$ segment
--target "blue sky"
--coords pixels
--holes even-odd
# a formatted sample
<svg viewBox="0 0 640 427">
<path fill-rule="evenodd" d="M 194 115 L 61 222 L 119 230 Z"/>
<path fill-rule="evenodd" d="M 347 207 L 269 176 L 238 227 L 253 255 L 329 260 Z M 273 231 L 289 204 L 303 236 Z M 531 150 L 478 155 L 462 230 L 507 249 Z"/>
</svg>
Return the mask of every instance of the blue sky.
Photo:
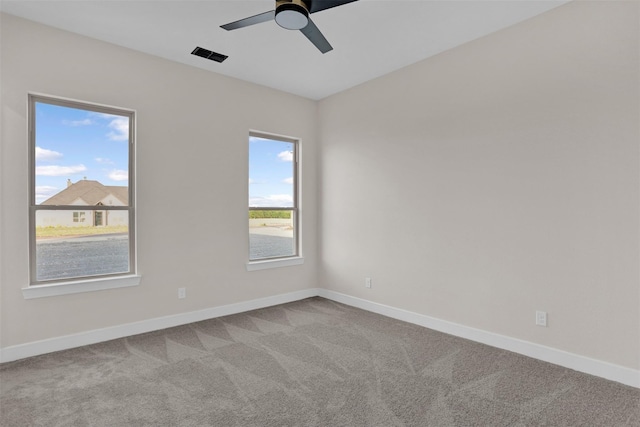
<svg viewBox="0 0 640 427">
<path fill-rule="evenodd" d="M 105 185 L 128 186 L 128 117 L 113 115 L 36 102 L 36 146 L 35 150 L 36 194 L 36 203 L 40 203 L 65 188 L 69 178 L 73 183 L 85 178 L 98 181 Z"/>
<path fill-rule="evenodd" d="M 254 137 L 250 137 L 249 144 L 249 207 L 293 207 L 293 195 L 294 189 L 293 182 L 294 170 L 293 153 L 294 147 L 293 143 Z"/>
</svg>

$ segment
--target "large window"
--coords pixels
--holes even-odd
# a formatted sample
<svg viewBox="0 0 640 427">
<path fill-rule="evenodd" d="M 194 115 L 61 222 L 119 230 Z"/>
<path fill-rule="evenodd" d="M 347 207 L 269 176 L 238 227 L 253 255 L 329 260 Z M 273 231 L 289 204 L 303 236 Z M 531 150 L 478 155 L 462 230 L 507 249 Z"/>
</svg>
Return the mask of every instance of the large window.
<svg viewBox="0 0 640 427">
<path fill-rule="evenodd" d="M 292 139 L 255 133 L 251 133 L 249 140 L 249 217 L 250 261 L 277 259 L 299 256 L 297 179 L 298 171 L 298 142 Z"/>
<path fill-rule="evenodd" d="M 131 111 L 54 98 L 31 95 L 29 99 L 30 181 L 30 283 L 36 285 L 80 281 L 105 277 L 116 277 L 135 273 L 134 208 L 133 166 L 134 162 L 134 113 Z"/>
</svg>

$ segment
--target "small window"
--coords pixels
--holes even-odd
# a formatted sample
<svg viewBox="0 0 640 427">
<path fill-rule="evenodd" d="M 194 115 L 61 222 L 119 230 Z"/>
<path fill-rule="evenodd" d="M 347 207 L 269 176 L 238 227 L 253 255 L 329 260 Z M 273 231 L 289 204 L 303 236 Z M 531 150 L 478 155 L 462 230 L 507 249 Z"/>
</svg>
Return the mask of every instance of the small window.
<svg viewBox="0 0 640 427">
<path fill-rule="evenodd" d="M 84 222 L 85 220 L 85 212 L 73 212 L 73 222 L 77 223 L 78 222 Z"/>
<path fill-rule="evenodd" d="M 35 285 L 79 281 L 104 277 L 115 277 L 135 273 L 133 158 L 134 113 L 131 111 L 60 99 L 31 95 L 29 99 L 30 163 L 30 284 Z"/>
<path fill-rule="evenodd" d="M 249 140 L 249 260 L 255 261 L 293 257 L 299 256 L 299 240 L 298 235 L 299 213 L 297 189 L 298 164 L 297 160 L 298 140 L 255 133 L 251 133 Z"/>
</svg>

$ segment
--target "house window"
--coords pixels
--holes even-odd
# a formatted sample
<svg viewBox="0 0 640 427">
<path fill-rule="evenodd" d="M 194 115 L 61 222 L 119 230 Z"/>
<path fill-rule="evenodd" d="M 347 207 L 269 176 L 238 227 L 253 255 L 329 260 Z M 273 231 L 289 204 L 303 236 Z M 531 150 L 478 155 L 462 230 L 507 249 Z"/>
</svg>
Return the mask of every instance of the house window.
<svg viewBox="0 0 640 427">
<path fill-rule="evenodd" d="M 73 222 L 77 223 L 80 222 L 84 222 L 85 220 L 85 212 L 73 212 Z"/>
<path fill-rule="evenodd" d="M 299 256 L 299 235 L 298 231 L 299 213 L 297 188 L 298 166 L 298 140 L 255 133 L 251 133 L 249 139 L 249 261 L 274 260 Z"/>
<path fill-rule="evenodd" d="M 115 278 L 135 273 L 134 208 L 134 111 L 48 97 L 29 95 L 30 243 L 30 284 L 34 285 L 84 282 L 88 279 Z"/>
<path fill-rule="evenodd" d="M 94 226 L 98 227 L 103 225 L 103 212 L 101 211 L 95 211 L 94 214 Z"/>
</svg>

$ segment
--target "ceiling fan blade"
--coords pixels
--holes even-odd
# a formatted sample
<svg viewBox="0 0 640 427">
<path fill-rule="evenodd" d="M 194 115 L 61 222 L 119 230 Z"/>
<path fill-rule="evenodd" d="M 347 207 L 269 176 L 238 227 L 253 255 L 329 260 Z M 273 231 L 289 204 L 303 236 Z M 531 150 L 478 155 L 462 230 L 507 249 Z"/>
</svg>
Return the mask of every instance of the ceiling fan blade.
<svg viewBox="0 0 640 427">
<path fill-rule="evenodd" d="M 257 24 L 271 20 L 275 19 L 275 10 L 271 10 L 273 11 L 266 12 L 246 18 L 223 25 L 220 27 L 226 30 L 233 30 Z"/>
<path fill-rule="evenodd" d="M 342 5 L 353 2 L 358 0 L 312 0 L 311 5 L 309 9 L 309 13 L 313 13 Z"/>
<path fill-rule="evenodd" d="M 307 26 L 299 30 L 323 53 L 323 54 L 327 52 L 332 50 L 333 48 L 310 18 L 309 19 Z"/>
</svg>

